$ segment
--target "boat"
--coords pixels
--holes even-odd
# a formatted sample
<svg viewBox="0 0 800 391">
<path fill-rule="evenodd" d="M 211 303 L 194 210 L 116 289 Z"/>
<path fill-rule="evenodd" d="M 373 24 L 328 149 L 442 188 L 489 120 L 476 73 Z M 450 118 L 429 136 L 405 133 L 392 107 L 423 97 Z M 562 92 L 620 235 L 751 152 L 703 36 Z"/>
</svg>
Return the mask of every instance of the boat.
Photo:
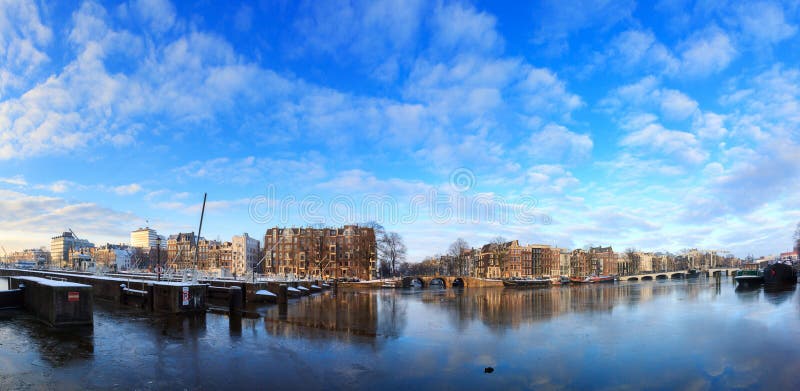
<svg viewBox="0 0 800 391">
<path fill-rule="evenodd" d="M 605 283 L 609 282 L 613 283 L 615 280 L 614 276 L 606 275 L 601 275 L 599 276 L 592 276 L 588 278 L 589 282 L 594 283 Z"/>
<path fill-rule="evenodd" d="M 553 286 L 554 285 L 565 285 L 570 283 L 570 278 L 566 276 L 558 276 L 556 277 L 551 278 Z"/>
<path fill-rule="evenodd" d="M 700 271 L 696 269 L 688 269 L 686 277 L 689 278 L 696 278 L 700 276 Z"/>
<path fill-rule="evenodd" d="M 589 281 L 589 277 L 569 277 L 570 282 L 573 283 L 588 283 Z"/>
<path fill-rule="evenodd" d="M 739 270 L 734 278 L 736 282 L 740 285 L 759 285 L 764 282 L 764 278 L 763 271 L 759 269 L 751 269 L 747 270 Z"/>
<path fill-rule="evenodd" d="M 782 285 L 797 284 L 797 271 L 790 265 L 778 262 L 780 263 L 769 264 L 764 270 L 763 275 L 764 283 L 768 285 Z"/>
<path fill-rule="evenodd" d="M 513 278 L 511 279 L 506 279 L 502 280 L 505 287 L 523 288 L 526 287 L 543 287 L 550 286 L 553 282 L 549 279 L 540 278 L 530 279 L 519 279 Z"/>
</svg>

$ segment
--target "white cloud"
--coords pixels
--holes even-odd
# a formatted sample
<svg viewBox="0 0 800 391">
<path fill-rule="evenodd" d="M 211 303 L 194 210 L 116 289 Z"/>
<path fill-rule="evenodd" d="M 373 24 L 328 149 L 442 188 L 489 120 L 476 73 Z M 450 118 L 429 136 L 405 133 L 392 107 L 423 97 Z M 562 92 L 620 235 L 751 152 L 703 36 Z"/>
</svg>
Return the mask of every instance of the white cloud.
<svg viewBox="0 0 800 391">
<path fill-rule="evenodd" d="M 535 30 L 534 43 L 548 45 L 548 50 L 555 53 L 560 53 L 568 48 L 568 37 L 574 33 L 588 29 L 606 30 L 623 20 L 630 18 L 637 5 L 633 0 L 616 1 L 596 0 L 583 0 L 567 2 L 552 0 L 548 0 L 541 3 L 535 11 L 534 16 Z"/>
<path fill-rule="evenodd" d="M 674 90 L 665 89 L 661 91 L 660 100 L 661 98 L 660 106 L 662 114 L 668 119 L 678 120 L 682 120 L 687 118 L 693 114 L 698 110 L 698 103 L 681 92 Z"/>
<path fill-rule="evenodd" d="M 726 116 L 717 114 L 712 112 L 705 112 L 695 117 L 693 121 L 692 127 L 695 133 L 702 139 L 708 139 L 717 140 L 726 136 L 728 132 L 727 128 L 725 126 Z"/>
<path fill-rule="evenodd" d="M 134 214 L 115 210 L 92 202 L 68 201 L 61 198 L 33 195 L 23 193 L 0 190 L 0 237 L 13 242 L 20 248 L 48 246 L 50 237 L 70 227 L 80 236 L 96 243 L 128 241 L 131 228 L 130 222 L 138 219 Z"/>
<path fill-rule="evenodd" d="M 503 40 L 495 30 L 496 18 L 484 12 L 479 12 L 472 7 L 457 3 L 450 4 L 439 4 L 434 12 L 433 21 L 435 32 L 433 36 L 434 45 L 440 50 L 456 50 L 460 52 L 469 51 L 495 51 L 503 48 Z"/>
<path fill-rule="evenodd" d="M 391 81 L 395 76 L 385 73 L 390 63 L 402 60 L 405 54 L 415 47 L 415 41 L 421 24 L 423 11 L 427 8 L 425 2 L 419 1 L 381 0 L 377 1 L 346 1 L 306 2 L 301 7 L 300 16 L 294 23 L 293 27 L 300 41 L 297 46 L 298 54 L 306 54 L 331 56 L 335 59 L 346 64 L 355 61 L 366 68 L 368 74 Z"/>
<path fill-rule="evenodd" d="M 620 141 L 620 145 L 627 147 L 631 147 L 644 148 L 645 150 L 656 151 L 676 156 L 686 163 L 691 164 L 697 164 L 705 161 L 708 157 L 708 153 L 701 148 L 695 136 L 691 133 L 666 129 L 659 124 L 654 123 L 648 125 L 641 129 L 633 132 L 627 135 Z"/>
<path fill-rule="evenodd" d="M 627 72 L 643 70 L 660 74 L 664 73 L 669 74 L 677 70 L 680 64 L 668 48 L 657 40 L 652 31 L 631 29 L 623 32 L 613 38 L 603 56 L 603 61 L 607 61 L 613 66 L 613 70 L 622 70 Z"/>
<path fill-rule="evenodd" d="M 529 111 L 536 114 L 553 113 L 569 113 L 582 106 L 583 102 L 579 96 L 568 92 L 564 82 L 558 78 L 556 74 L 545 68 L 532 68 L 527 71 L 525 78 L 519 83 L 519 87 L 524 91 L 520 98 Z"/>
<path fill-rule="evenodd" d="M 525 180 L 527 187 L 526 193 L 539 195 L 548 194 L 560 194 L 569 188 L 577 186 L 580 182 L 571 172 L 566 170 L 563 166 L 557 165 L 547 164 L 532 166 L 526 171 Z"/>
<path fill-rule="evenodd" d="M 204 161 L 194 161 L 173 170 L 179 178 L 183 177 L 207 179 L 220 184 L 227 184 L 231 183 L 241 185 L 262 182 L 271 183 L 288 180 L 297 181 L 301 178 L 305 181 L 312 181 L 320 179 L 326 175 L 324 160 L 319 156 L 311 154 L 299 160 L 264 158 L 251 156 L 239 159 L 234 159 L 225 157 L 212 159 Z"/>
<path fill-rule="evenodd" d="M 782 5 L 778 2 L 766 1 L 757 1 L 738 4 L 735 12 L 739 19 L 739 23 L 743 32 L 751 37 L 757 44 L 766 43 L 776 43 L 794 36 L 797 31 L 797 26 L 787 22 Z"/>
<path fill-rule="evenodd" d="M 21 186 L 22 187 L 27 186 L 27 182 L 23 176 L 21 175 L 16 175 L 12 177 L 0 178 L 0 183 L 4 183 L 17 186 Z"/>
<path fill-rule="evenodd" d="M 693 76 L 704 76 L 720 72 L 725 69 L 738 54 L 730 37 L 723 31 L 714 27 L 695 33 L 680 45 L 681 51 L 681 72 Z"/>
<path fill-rule="evenodd" d="M 142 190 L 142 186 L 136 183 L 131 183 L 133 184 L 123 185 L 117 186 L 112 189 L 116 194 L 121 195 L 129 195 L 136 194 Z"/>
<path fill-rule="evenodd" d="M 135 0 L 131 3 L 131 7 L 143 21 L 147 24 L 151 31 L 158 33 L 164 33 L 172 28 L 176 21 L 176 12 L 174 7 L 169 0 Z"/>
<path fill-rule="evenodd" d="M 51 191 L 55 193 L 64 193 L 68 191 L 75 183 L 65 180 L 60 180 L 48 185 L 44 186 L 44 188 Z"/>
<path fill-rule="evenodd" d="M 32 84 L 32 78 L 38 74 L 44 64 L 48 63 L 50 59 L 46 51 L 53 38 L 52 30 L 43 24 L 40 17 L 40 10 L 35 2 L 20 0 L 7 0 L 0 7 L 0 100 L 5 98 Z"/>
<path fill-rule="evenodd" d="M 590 156 L 593 146 L 592 138 L 587 134 L 577 134 L 564 127 L 553 123 L 549 123 L 541 130 L 532 134 L 523 149 L 532 155 L 534 159 L 538 161 L 555 162 L 575 162 L 586 158 Z"/>
</svg>

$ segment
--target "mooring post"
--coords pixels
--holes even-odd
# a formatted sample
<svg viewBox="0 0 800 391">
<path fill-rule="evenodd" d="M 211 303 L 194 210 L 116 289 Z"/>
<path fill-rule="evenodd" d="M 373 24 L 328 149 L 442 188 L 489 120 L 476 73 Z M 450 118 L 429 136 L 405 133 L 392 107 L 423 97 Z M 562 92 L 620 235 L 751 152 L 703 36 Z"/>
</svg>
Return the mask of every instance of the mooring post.
<svg viewBox="0 0 800 391">
<path fill-rule="evenodd" d="M 242 288 L 238 286 L 230 286 L 229 289 L 229 309 L 231 314 L 238 313 L 241 311 L 243 301 L 242 298 Z"/>
<path fill-rule="evenodd" d="M 155 291 L 154 284 L 150 283 L 148 283 L 147 288 L 147 299 L 150 311 L 152 312 L 155 310 L 154 299 L 154 295 Z"/>
<path fill-rule="evenodd" d="M 126 293 L 125 295 L 126 284 L 120 284 L 120 303 L 122 304 L 126 304 Z"/>
<path fill-rule="evenodd" d="M 280 284 L 278 291 L 278 295 L 277 300 L 278 304 L 286 304 L 288 301 L 288 288 L 287 284 Z"/>
</svg>

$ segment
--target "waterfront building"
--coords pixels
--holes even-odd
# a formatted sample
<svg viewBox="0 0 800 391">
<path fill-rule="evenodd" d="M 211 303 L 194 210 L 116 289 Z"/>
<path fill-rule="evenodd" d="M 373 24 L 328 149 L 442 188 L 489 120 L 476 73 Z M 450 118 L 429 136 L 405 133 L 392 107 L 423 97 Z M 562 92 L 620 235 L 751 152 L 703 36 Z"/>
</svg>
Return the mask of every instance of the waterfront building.
<svg viewBox="0 0 800 391">
<path fill-rule="evenodd" d="M 642 252 L 637 252 L 636 254 L 638 258 L 638 268 L 640 273 L 646 273 L 654 271 L 653 266 L 653 257 L 654 257 L 652 253 Z"/>
<path fill-rule="evenodd" d="M 192 268 L 194 264 L 194 247 L 196 238 L 194 232 L 188 233 L 181 233 L 169 236 L 167 242 L 167 249 L 168 259 L 165 263 L 168 268 L 179 270 Z"/>
<path fill-rule="evenodd" d="M 580 249 L 576 249 L 571 252 L 570 257 L 570 276 L 574 276 L 583 277 L 592 274 L 592 270 L 591 265 L 588 254 L 584 250 Z"/>
<path fill-rule="evenodd" d="M 133 265 L 133 258 L 134 248 L 123 244 L 116 245 L 112 244 L 107 244 L 96 249 L 92 255 L 95 267 L 103 268 L 107 270 L 113 270 L 117 271 L 130 269 Z"/>
<path fill-rule="evenodd" d="M 85 239 L 79 239 L 71 232 L 63 232 L 61 235 L 51 238 L 50 248 L 51 262 L 58 267 L 74 267 L 77 265 L 71 261 L 70 251 L 75 249 L 80 250 L 94 247 L 94 244 Z M 83 252 L 79 251 L 78 253 L 82 254 Z"/>
<path fill-rule="evenodd" d="M 97 248 L 93 247 L 71 247 L 68 252 L 68 267 L 76 270 L 85 271 L 90 271 L 94 270 L 94 254 Z"/>
<path fill-rule="evenodd" d="M 503 264 L 502 276 L 505 278 L 512 277 L 522 277 L 530 274 L 530 251 L 525 251 L 526 254 L 523 257 L 523 251 L 528 250 L 518 244 L 518 240 L 509 241 L 506 260 Z"/>
<path fill-rule="evenodd" d="M 208 251 L 208 255 L 203 266 L 203 270 L 213 272 L 217 272 L 226 277 L 231 275 L 233 268 L 233 246 L 232 242 L 226 242 L 220 243 L 215 241 L 209 245 Z"/>
<path fill-rule="evenodd" d="M 513 242 L 507 242 L 503 243 L 490 243 L 483 246 L 480 253 L 480 260 L 478 266 L 478 273 L 479 278 L 502 278 L 504 273 L 505 264 L 508 257 L 508 251 Z"/>
<path fill-rule="evenodd" d="M 542 245 L 541 259 L 542 265 L 542 275 L 556 276 L 560 275 L 561 268 L 560 261 L 560 249 L 549 246 Z"/>
<path fill-rule="evenodd" d="M 568 249 L 558 249 L 559 253 L 559 267 L 560 265 L 559 275 L 567 276 L 571 276 L 570 263 L 570 253 Z"/>
<path fill-rule="evenodd" d="M 40 268 L 49 265 L 51 254 L 43 247 L 39 248 L 27 249 L 10 253 L 5 258 L 5 262 L 10 263 L 25 262 Z"/>
<path fill-rule="evenodd" d="M 265 272 L 285 275 L 306 276 L 318 278 L 343 277 L 367 280 L 375 278 L 377 272 L 376 261 L 376 242 L 374 229 L 355 225 L 346 225 L 340 228 L 271 228 L 266 231 L 264 238 L 265 260 Z"/>
<path fill-rule="evenodd" d="M 140 228 L 131 232 L 130 236 L 131 238 L 131 247 L 140 248 L 146 250 L 148 250 L 157 246 L 157 240 L 159 236 L 155 230 L 148 227 Z M 162 247 L 167 245 L 166 241 L 162 238 Z"/>
<path fill-rule="evenodd" d="M 591 247 L 589 251 L 589 257 L 591 264 L 591 273 L 598 275 L 608 275 L 617 274 L 617 265 L 614 258 L 614 253 L 611 246 L 605 247 L 599 246 L 601 247 Z"/>
<path fill-rule="evenodd" d="M 253 269 L 261 257 L 260 243 L 256 238 L 249 237 L 247 233 L 237 236 L 233 236 L 231 243 L 233 247 L 232 258 L 231 271 L 237 275 L 242 275 L 247 271 Z"/>
</svg>

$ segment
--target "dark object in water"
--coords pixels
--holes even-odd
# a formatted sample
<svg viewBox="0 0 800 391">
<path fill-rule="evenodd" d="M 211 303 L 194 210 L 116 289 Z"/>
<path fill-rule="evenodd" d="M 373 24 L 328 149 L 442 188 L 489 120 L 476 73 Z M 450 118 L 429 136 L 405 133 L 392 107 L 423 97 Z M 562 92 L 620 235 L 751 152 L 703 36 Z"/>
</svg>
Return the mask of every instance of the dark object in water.
<svg viewBox="0 0 800 391">
<path fill-rule="evenodd" d="M 485 368 L 484 369 L 484 373 L 492 373 L 494 372 L 494 368 L 492 367 L 487 367 Z"/>
<path fill-rule="evenodd" d="M 797 272 L 789 265 L 781 263 L 775 263 L 765 267 L 763 275 L 765 284 L 773 285 L 778 284 L 797 284 Z"/>
<path fill-rule="evenodd" d="M 734 278 L 738 285 L 745 285 L 756 286 L 761 284 L 764 282 L 764 278 L 763 271 L 759 269 L 751 270 L 739 270 Z"/>
</svg>

